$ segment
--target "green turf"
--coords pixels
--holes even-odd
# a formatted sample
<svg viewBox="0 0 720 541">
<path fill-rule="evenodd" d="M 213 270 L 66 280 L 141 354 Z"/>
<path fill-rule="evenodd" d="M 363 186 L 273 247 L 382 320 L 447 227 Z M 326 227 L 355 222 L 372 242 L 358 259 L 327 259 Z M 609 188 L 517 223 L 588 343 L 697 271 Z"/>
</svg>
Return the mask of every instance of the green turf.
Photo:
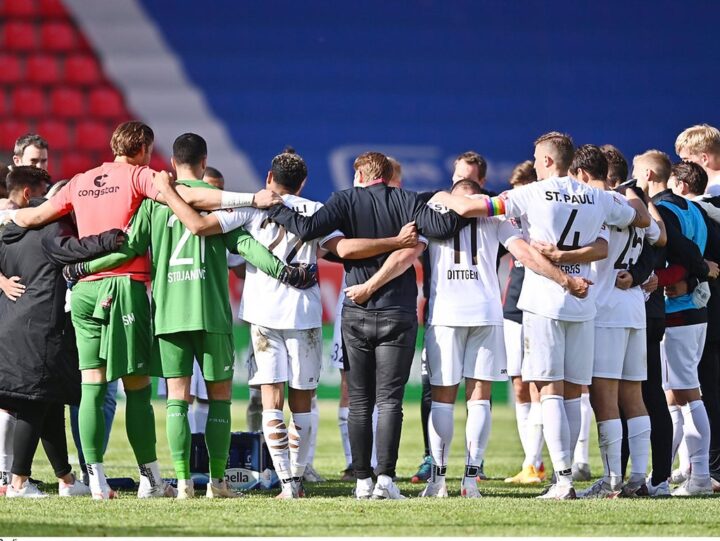
<svg viewBox="0 0 720 541">
<path fill-rule="evenodd" d="M 405 501 L 356 501 L 349 496 L 353 484 L 337 481 L 344 464 L 336 423 L 335 402 L 322 401 L 320 439 L 315 466 L 330 481 L 307 487 L 308 499 L 283 503 L 272 498 L 276 492 L 255 493 L 243 499 L 228 501 L 198 499 L 189 501 L 158 500 L 140 501 L 127 492 L 115 501 L 95 502 L 88 499 L 63 499 L 55 497 L 37 501 L 0 499 L 0 537 L 28 536 L 387 536 L 713 536 L 720 532 L 716 498 L 652 500 L 648 499 L 556 502 L 534 500 L 540 489 L 505 485 L 501 479 L 517 471 L 521 458 L 513 408 L 500 405 L 494 409 L 494 425 L 486 460 L 486 473 L 494 479 L 480 485 L 485 497 L 479 500 L 464 500 L 458 497 L 459 479 L 463 466 L 463 406 L 457 408 L 458 417 L 449 470 L 451 498 L 446 500 L 429 500 L 415 498 L 421 487 L 407 482 L 421 460 L 422 448 L 418 404 L 411 404 L 406 410 L 398 474 L 402 477 L 401 488 L 410 498 Z M 136 476 L 131 452 L 124 434 L 121 405 L 105 462 L 110 476 Z M 159 449 L 164 474 L 171 476 L 161 403 L 156 403 Z M 40 448 L 33 476 L 51 483 L 53 475 Z M 244 427 L 244 407 L 240 403 L 233 409 L 236 430 Z M 592 472 L 598 474 L 600 468 L 593 435 L 591 462 Z M 56 491 L 57 484 L 45 486 L 50 491 Z"/>
</svg>

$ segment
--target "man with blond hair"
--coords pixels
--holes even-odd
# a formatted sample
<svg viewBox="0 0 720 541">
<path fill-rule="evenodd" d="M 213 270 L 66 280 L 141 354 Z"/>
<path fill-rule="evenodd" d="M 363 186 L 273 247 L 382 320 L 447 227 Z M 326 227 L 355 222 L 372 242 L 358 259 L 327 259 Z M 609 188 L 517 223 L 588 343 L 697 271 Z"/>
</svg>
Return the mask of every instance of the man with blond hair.
<svg viewBox="0 0 720 541">
<path fill-rule="evenodd" d="M 704 169 L 708 177 L 708 182 L 705 193 L 712 196 L 720 195 L 720 130 L 707 124 L 702 124 L 689 127 L 679 134 L 675 142 L 675 150 L 678 156 L 684 161 L 690 161 L 698 164 Z"/>
</svg>

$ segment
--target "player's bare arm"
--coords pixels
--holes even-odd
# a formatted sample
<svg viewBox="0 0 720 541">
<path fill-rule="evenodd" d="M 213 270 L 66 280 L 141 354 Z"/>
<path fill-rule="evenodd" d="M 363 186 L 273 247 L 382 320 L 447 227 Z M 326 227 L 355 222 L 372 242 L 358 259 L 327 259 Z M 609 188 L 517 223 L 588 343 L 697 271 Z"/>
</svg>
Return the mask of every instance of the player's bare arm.
<svg viewBox="0 0 720 541">
<path fill-rule="evenodd" d="M 642 199 L 632 190 L 627 190 L 625 194 L 628 203 L 635 211 L 635 217 L 630 225 L 637 227 L 644 228 L 649 227 L 651 222 L 650 212 Z"/>
<path fill-rule="evenodd" d="M 341 259 L 362 259 L 374 257 L 389 252 L 405 248 L 411 248 L 417 245 L 418 239 L 417 229 L 414 222 L 404 225 L 397 236 L 377 239 L 350 239 L 340 236 L 328 240 L 322 247 L 331 252 Z"/>
<path fill-rule="evenodd" d="M 661 247 L 665 246 L 667 243 L 667 231 L 663 220 L 660 214 L 654 204 L 651 201 L 648 206 L 650 214 L 657 224 L 660 230 L 660 235 L 658 239 L 654 244 L 654 246 Z"/>
<path fill-rule="evenodd" d="M 381 287 L 406 271 L 422 253 L 425 248 L 425 243 L 418 243 L 414 248 L 404 248 L 393 252 L 386 260 L 378 271 L 368 280 L 362 284 L 347 287 L 344 291 L 348 298 L 357 304 L 364 304 Z"/>
<path fill-rule="evenodd" d="M 555 245 L 541 241 L 531 241 L 531 246 L 555 264 L 564 264 L 589 263 L 607 258 L 608 252 L 608 244 L 605 239 L 599 238 L 592 243 L 580 248 L 573 250 L 561 250 Z"/>
<path fill-rule="evenodd" d="M 504 200 L 500 197 L 476 196 L 472 198 L 460 195 L 455 195 L 445 192 L 437 192 L 430 201 L 433 203 L 437 203 L 444 206 L 460 215 L 464 217 L 485 217 L 504 214 Z"/>
<path fill-rule="evenodd" d="M 28 207 L 14 211 L 8 211 L 14 213 L 13 220 L 19 226 L 27 228 L 35 228 L 56 220 L 64 214 L 57 211 L 54 206 L 50 201 L 46 201 L 37 207 Z"/>
<path fill-rule="evenodd" d="M 167 204 L 173 212 L 188 230 L 195 235 L 202 236 L 207 236 L 222 233 L 221 227 L 216 217 L 212 214 L 204 216 L 199 214 L 184 197 L 181 197 L 177 190 L 180 188 L 186 188 L 182 190 L 191 196 L 194 190 L 200 190 L 204 192 L 219 192 L 219 190 L 200 188 L 188 188 L 181 185 L 176 186 L 171 177 L 167 172 L 163 171 L 158 173 L 154 176 L 153 181 L 156 187 L 161 192 L 162 202 L 159 197 L 157 202 Z"/>
</svg>

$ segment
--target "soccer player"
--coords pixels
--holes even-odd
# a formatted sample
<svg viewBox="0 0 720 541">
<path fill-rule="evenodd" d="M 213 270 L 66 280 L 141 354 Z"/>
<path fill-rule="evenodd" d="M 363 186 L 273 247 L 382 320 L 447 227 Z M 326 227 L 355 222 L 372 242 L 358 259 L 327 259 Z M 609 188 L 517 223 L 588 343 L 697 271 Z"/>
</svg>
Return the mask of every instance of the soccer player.
<svg viewBox="0 0 720 541">
<path fill-rule="evenodd" d="M 571 474 L 572 454 L 580 429 L 580 404 L 581 386 L 590 384 L 592 372 L 592 357 L 586 353 L 593 343 L 593 319 L 596 313 L 593 293 L 584 299 L 573 297 L 556 284 L 532 271 L 527 272 L 518 306 L 523 310 L 523 328 L 525 344 L 523 379 L 533 382 L 540 391 L 544 437 L 549 450 L 557 480 L 540 498 L 555 499 L 572 499 L 576 497 Z M 610 225 L 647 227 L 651 219 L 643 203 L 631 195 L 628 204 L 609 193 L 591 188 L 566 176 L 574 151 L 572 138 L 559 132 L 549 132 L 535 141 L 535 167 L 539 178 L 547 179 L 505 193 L 499 198 L 475 200 L 445 196 L 440 202 L 464 216 L 482 216 L 503 211 L 510 217 L 522 218 L 531 239 L 554 244 L 562 250 L 586 247 L 598 238 L 604 223 Z M 561 264 L 560 269 L 574 277 L 588 279 L 592 276 L 589 263 Z"/>
<path fill-rule="evenodd" d="M 151 342 L 148 301 L 145 284 L 149 276 L 149 263 L 146 257 L 138 257 L 111 271 L 90 277 L 76 285 L 72 297 L 72 316 L 76 334 L 82 374 L 82 396 L 79 413 L 80 434 L 94 499 L 107 499 L 115 496 L 106 482 L 103 464 L 103 441 L 106 432 L 103 411 L 107 382 L 122 378 L 126 395 L 126 421 L 128 437 L 138 463 L 140 478 L 138 497 L 174 496 L 174 489 L 162 481 L 156 455 L 154 414 L 150 400 L 151 393 L 150 380 L 147 374 Z M 147 167 L 153 151 L 154 135 L 151 129 L 141 122 L 129 121 L 117 127 L 111 139 L 111 146 L 115 159 L 87 172 L 77 175 L 51 199 L 37 207 L 12 211 L 17 224 L 24 227 L 34 227 L 54 220 L 74 210 L 81 237 L 116 228 L 124 228 L 145 197 L 163 201 L 163 197 L 152 184 L 154 172 Z M 179 187 L 190 203 L 208 209 L 272 202 L 276 199 L 270 193 L 236 194 L 212 189 Z"/>
<path fill-rule="evenodd" d="M 608 163 L 608 171 L 606 181 L 609 188 L 614 189 L 616 188 L 627 180 L 628 170 L 628 162 L 618 148 L 610 144 L 604 144 L 600 148 Z"/>
<path fill-rule="evenodd" d="M 451 239 L 430 241 L 430 260 L 433 271 L 430 294 L 428 326 L 425 344 L 433 399 L 429 422 L 430 445 L 434 464 L 432 475 L 420 497 L 447 497 L 446 471 L 454 424 L 454 406 L 460 381 L 465 380 L 465 397 L 468 411 L 466 424 L 467 462 L 461 486 L 461 497 L 478 498 L 477 477 L 490 434 L 490 403 L 492 381 L 506 381 L 506 362 L 502 321 L 502 310 L 496 268 L 498 247 L 500 243 L 525 265 L 564 287 L 578 288 L 579 294 L 586 294 L 586 284 L 581 281 L 575 281 L 529 247 L 512 221 L 502 218 L 482 218 L 473 220 Z M 459 197 L 480 194 L 480 186 L 470 179 L 456 181 L 451 192 Z M 448 212 L 444 207 L 438 207 L 439 212 Z"/>
<path fill-rule="evenodd" d="M 675 150 L 678 156 L 684 161 L 689 161 L 699 164 L 705 171 L 708 178 L 706 193 L 712 196 L 720 195 L 720 130 L 707 124 L 691 126 L 679 134 L 675 142 Z"/>
</svg>

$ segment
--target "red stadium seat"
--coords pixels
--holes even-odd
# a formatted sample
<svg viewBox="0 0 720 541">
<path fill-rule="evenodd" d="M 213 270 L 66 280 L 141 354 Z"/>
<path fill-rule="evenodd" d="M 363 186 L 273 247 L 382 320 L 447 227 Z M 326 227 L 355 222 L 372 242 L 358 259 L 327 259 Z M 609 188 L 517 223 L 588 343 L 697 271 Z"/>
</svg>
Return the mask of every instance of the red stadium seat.
<svg viewBox="0 0 720 541">
<path fill-rule="evenodd" d="M 11 97 L 11 108 L 12 114 L 22 117 L 40 117 L 46 113 L 46 105 L 44 93 L 39 88 L 31 87 L 21 87 L 14 90 Z"/>
<path fill-rule="evenodd" d="M 55 120 L 45 120 L 38 123 L 35 128 L 36 132 L 48 141 L 49 147 L 53 150 L 64 151 L 73 148 L 72 141 L 67 123 L 62 122 Z"/>
<path fill-rule="evenodd" d="M 171 169 L 169 165 L 161 155 L 156 152 L 154 152 L 151 159 L 149 166 L 152 169 L 158 171 L 162 170 L 166 170 L 170 171 Z"/>
<path fill-rule="evenodd" d="M 98 88 L 90 92 L 89 99 L 89 111 L 92 116 L 103 118 L 117 118 L 122 117 L 126 114 L 122 98 L 119 92 L 111 88 Z"/>
<path fill-rule="evenodd" d="M 58 62 L 54 56 L 48 55 L 36 55 L 28 58 L 26 64 L 26 76 L 28 82 L 38 84 L 57 84 L 60 80 L 60 72 Z"/>
<path fill-rule="evenodd" d="M 61 161 L 60 172 L 60 179 L 69 179 L 79 173 L 89 170 L 96 165 L 88 154 L 75 152 L 77 153 L 68 153 L 64 155 Z"/>
<path fill-rule="evenodd" d="M 67 12 L 62 4 L 62 0 L 40 0 L 39 4 L 40 10 L 40 16 L 44 18 L 67 18 L 68 16 Z"/>
<path fill-rule="evenodd" d="M 40 40 L 43 50 L 62 52 L 68 52 L 76 50 L 78 47 L 77 33 L 72 25 L 67 22 L 58 21 L 48 22 L 43 24 L 40 30 Z"/>
<path fill-rule="evenodd" d="M 53 115 L 63 118 L 77 118 L 85 115 L 86 111 L 85 100 L 82 92 L 73 88 L 65 88 L 61 87 L 54 90 L 51 95 L 50 99 L 51 107 L 51 111 Z"/>
<path fill-rule="evenodd" d="M 0 57 L 0 83 L 5 84 L 11 84 L 20 82 L 23 77 L 22 65 L 20 60 L 17 55 L 9 54 L 2 54 Z"/>
<path fill-rule="evenodd" d="M 25 121 L 12 119 L 6 119 L 4 120 L 0 120 L 0 149 L 12 151 L 17 138 L 30 132 L 30 125 Z"/>
<path fill-rule="evenodd" d="M 5 91 L 0 88 L 0 118 L 2 118 L 7 112 L 8 114 L 8 105 Z"/>
<path fill-rule="evenodd" d="M 104 150 L 108 147 L 111 133 L 105 124 L 95 121 L 90 120 L 81 122 L 76 127 L 76 147 L 81 150 L 95 151 L 100 150 Z"/>
<path fill-rule="evenodd" d="M 14 51 L 28 51 L 37 49 L 38 45 L 36 26 L 32 23 L 26 22 L 8 22 L 2 30 L 2 49 Z"/>
<path fill-rule="evenodd" d="M 69 83 L 84 85 L 93 85 L 101 82 L 102 77 L 98 63 L 92 56 L 86 55 L 74 55 L 66 59 L 65 64 L 65 81 Z"/>
<path fill-rule="evenodd" d="M 39 13 L 38 7 L 35 0 L 0 0 L 0 16 L 9 18 L 12 17 L 16 18 L 25 17 L 36 17 Z"/>
</svg>

